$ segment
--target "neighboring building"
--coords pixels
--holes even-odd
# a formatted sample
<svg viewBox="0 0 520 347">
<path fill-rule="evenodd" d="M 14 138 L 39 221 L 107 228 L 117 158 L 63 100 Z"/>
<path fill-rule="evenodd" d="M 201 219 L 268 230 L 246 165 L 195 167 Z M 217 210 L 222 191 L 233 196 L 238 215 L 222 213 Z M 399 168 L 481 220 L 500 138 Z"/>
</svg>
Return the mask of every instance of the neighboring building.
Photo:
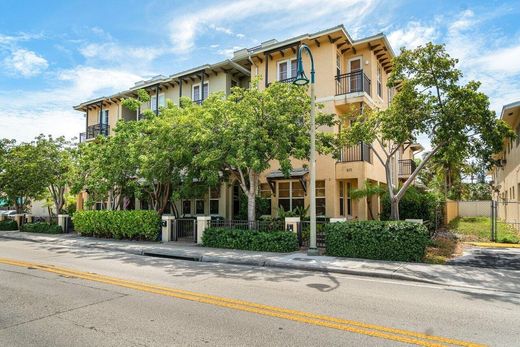
<svg viewBox="0 0 520 347">
<path fill-rule="evenodd" d="M 139 82 L 129 90 L 110 97 L 101 98 L 84 103 L 74 108 L 86 113 L 86 134 L 81 136 L 87 140 L 100 133 L 108 135 L 118 119 L 137 120 L 139 112 L 131 112 L 120 105 L 121 98 L 134 95 L 139 88 L 146 88 L 152 95 L 151 105 L 143 105 L 143 109 L 150 108 L 155 110 L 169 99 L 178 104 L 180 95 L 191 95 L 194 101 L 202 100 L 210 93 L 217 91 L 229 92 L 229 88 L 234 85 L 247 87 L 252 78 L 261 77 L 260 88 L 266 88 L 275 81 L 291 83 L 296 76 L 296 53 L 299 45 L 305 43 L 312 49 L 316 70 L 316 101 L 324 105 L 324 112 L 341 115 L 351 111 L 360 114 L 367 109 L 383 109 L 387 107 L 395 91 L 386 87 L 388 75 L 391 71 L 394 54 L 385 35 L 380 34 L 359 40 L 353 40 L 342 25 L 312 34 L 307 34 L 283 41 L 271 40 L 253 48 L 235 51 L 232 59 L 212 65 L 208 65 L 167 77 L 159 76 L 149 81 Z M 380 185 L 386 185 L 385 170 L 365 143 L 343 149 L 339 162 L 330 156 L 317 156 L 317 214 L 323 216 L 368 219 L 366 199 L 355 201 L 350 198 L 351 190 L 362 186 L 365 181 Z M 299 206 L 305 207 L 309 206 L 307 163 L 294 159 L 291 177 L 284 177 L 279 170 L 278 163 L 273 162 L 270 170 L 262 174 L 259 194 L 271 199 L 271 215 L 276 215 L 280 205 L 286 210 L 292 210 Z M 178 210 L 185 215 L 217 214 L 231 219 L 236 217 L 240 207 L 240 188 L 236 182 L 226 182 L 218 189 L 212 190 L 205 199 L 186 200 L 178 203 Z M 393 163 L 395 182 L 405 180 L 415 168 L 414 153 L 423 149 L 415 144 L 399 152 Z M 380 212 L 379 197 L 372 197 L 373 216 L 378 216 Z M 321 131 L 338 132 L 340 127 L 319 129 Z M 304 65 L 308 66 L 309 58 L 304 55 Z M 342 127 L 349 127 L 348 120 Z M 382 150 L 375 145 L 375 150 Z"/>
<path fill-rule="evenodd" d="M 502 110 L 501 117 L 516 133 L 517 139 L 504 138 L 503 150 L 494 157 L 498 163 L 492 170 L 493 184 L 495 191 L 494 199 L 499 202 L 498 209 L 498 217 L 502 220 L 513 225 L 520 230 L 520 132 L 520 101 L 518 101 L 504 106 Z"/>
</svg>

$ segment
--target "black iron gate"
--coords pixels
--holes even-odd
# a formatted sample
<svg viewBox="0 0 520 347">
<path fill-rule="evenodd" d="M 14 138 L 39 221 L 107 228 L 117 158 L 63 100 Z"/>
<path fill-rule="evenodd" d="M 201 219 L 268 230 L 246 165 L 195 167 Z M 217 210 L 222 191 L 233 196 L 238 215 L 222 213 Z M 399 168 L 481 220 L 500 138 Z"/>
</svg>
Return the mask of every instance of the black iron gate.
<svg viewBox="0 0 520 347">
<path fill-rule="evenodd" d="M 491 241 L 510 242 L 514 242 L 520 238 L 520 201 L 505 200 L 491 201 Z"/>
<path fill-rule="evenodd" d="M 197 219 L 183 218 L 185 219 L 176 219 L 172 221 L 172 233 L 171 237 L 172 241 L 197 242 Z"/>
</svg>

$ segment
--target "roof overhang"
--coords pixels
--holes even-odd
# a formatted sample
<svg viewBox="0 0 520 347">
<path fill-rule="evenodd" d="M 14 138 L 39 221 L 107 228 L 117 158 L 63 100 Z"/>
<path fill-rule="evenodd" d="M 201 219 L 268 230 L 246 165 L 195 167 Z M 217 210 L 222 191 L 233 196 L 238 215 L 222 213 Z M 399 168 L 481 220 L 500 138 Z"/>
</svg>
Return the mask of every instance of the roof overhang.
<svg viewBox="0 0 520 347">
<path fill-rule="evenodd" d="M 303 189 L 306 193 L 307 190 L 305 178 L 309 172 L 308 168 L 294 168 L 290 171 L 289 175 L 285 175 L 281 170 L 275 170 L 270 172 L 266 177 L 267 182 L 272 190 L 273 194 L 276 194 L 276 186 L 275 181 L 280 180 L 295 179 L 299 181 Z"/>
</svg>

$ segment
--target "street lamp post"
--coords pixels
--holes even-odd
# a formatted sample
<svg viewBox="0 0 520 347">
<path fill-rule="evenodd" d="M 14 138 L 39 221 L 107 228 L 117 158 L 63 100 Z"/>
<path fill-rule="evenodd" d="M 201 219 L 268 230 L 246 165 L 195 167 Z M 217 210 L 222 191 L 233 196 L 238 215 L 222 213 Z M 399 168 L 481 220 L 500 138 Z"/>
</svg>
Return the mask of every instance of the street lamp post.
<svg viewBox="0 0 520 347">
<path fill-rule="evenodd" d="M 308 251 L 308 255 L 317 255 L 319 254 L 316 243 L 316 174 L 316 162 L 315 139 L 315 74 L 313 57 L 310 49 L 306 44 L 302 44 L 299 48 L 297 58 L 297 76 L 293 83 L 297 85 L 305 85 L 309 84 L 309 79 L 305 74 L 303 67 L 302 56 L 302 52 L 305 50 L 309 56 L 311 64 L 310 93 L 311 100 L 310 123 L 310 194 L 310 242 Z"/>
</svg>

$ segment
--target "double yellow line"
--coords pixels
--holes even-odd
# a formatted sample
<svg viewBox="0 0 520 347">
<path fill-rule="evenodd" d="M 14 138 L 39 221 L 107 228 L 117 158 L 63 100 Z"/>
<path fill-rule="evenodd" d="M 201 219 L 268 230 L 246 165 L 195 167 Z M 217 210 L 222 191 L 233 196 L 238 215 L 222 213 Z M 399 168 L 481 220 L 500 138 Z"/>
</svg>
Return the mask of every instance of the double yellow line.
<svg viewBox="0 0 520 347">
<path fill-rule="evenodd" d="M 460 346 L 471 347 L 484 346 L 479 344 L 404 330 L 364 323 L 360 322 L 277 307 L 199 293 L 120 279 L 112 277 L 42 264 L 27 262 L 4 258 L 0 258 L 0 263 L 8 265 L 40 270 L 68 277 L 73 277 L 117 286 L 201 303 L 283 319 L 319 326 L 390 340 L 422 346 Z"/>
</svg>

